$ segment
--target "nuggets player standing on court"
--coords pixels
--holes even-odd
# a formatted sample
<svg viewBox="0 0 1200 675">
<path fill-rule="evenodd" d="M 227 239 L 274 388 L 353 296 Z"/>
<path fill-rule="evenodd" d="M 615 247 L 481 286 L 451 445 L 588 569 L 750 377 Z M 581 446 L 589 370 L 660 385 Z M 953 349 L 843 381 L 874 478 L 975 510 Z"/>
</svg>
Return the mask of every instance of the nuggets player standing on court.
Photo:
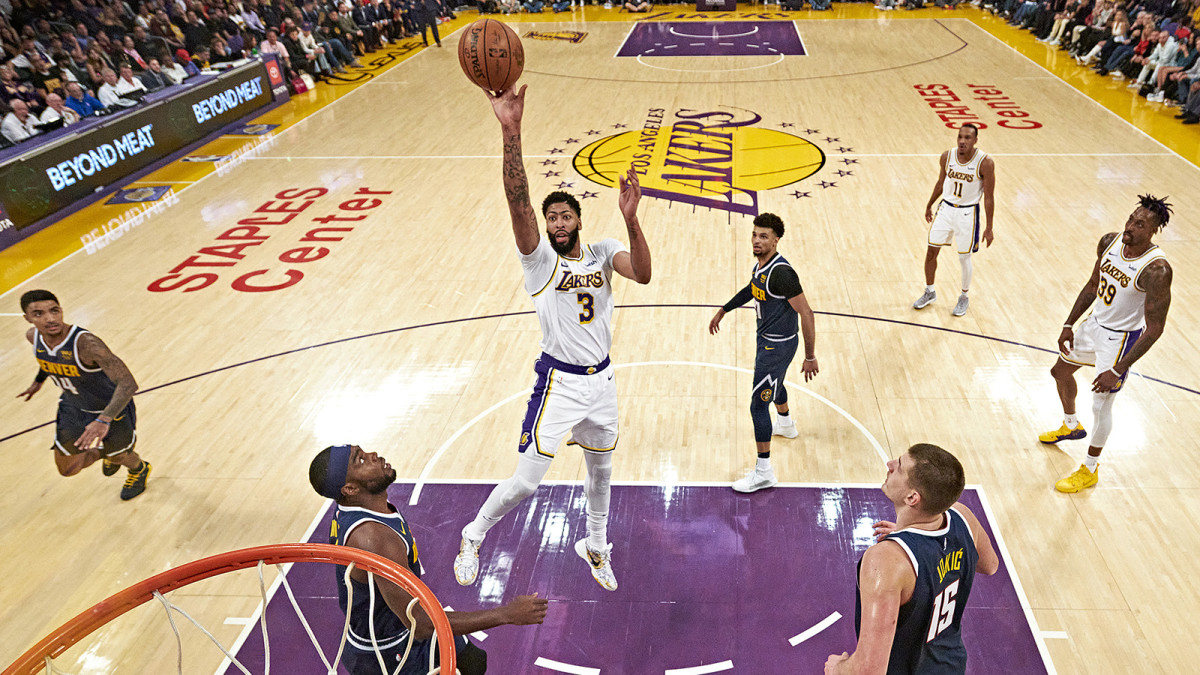
<svg viewBox="0 0 1200 675">
<path fill-rule="evenodd" d="M 954 245 L 958 253 L 962 271 L 961 294 L 952 312 L 954 316 L 964 316 L 969 306 L 968 293 L 972 275 L 971 253 L 977 251 L 980 239 L 979 222 L 979 207 L 982 199 L 987 225 L 981 236 L 989 248 L 994 238 L 993 230 L 995 169 L 993 160 L 975 147 L 978 137 L 978 128 L 968 122 L 958 130 L 956 149 L 944 152 L 940 159 L 940 174 L 926 208 L 925 219 L 931 224 L 924 267 L 926 286 L 924 293 L 913 304 L 914 309 L 922 309 L 937 299 L 934 284 L 940 247 Z M 933 207 L 939 201 L 935 219 Z"/>
<path fill-rule="evenodd" d="M 957 501 L 965 486 L 965 476 L 960 462 L 951 453 L 933 444 L 916 444 L 898 458 L 887 463 L 888 471 L 882 490 L 896 508 L 896 522 L 880 521 L 873 525 L 878 542 L 868 549 L 858 563 L 855 624 L 858 640 L 854 654 L 830 655 L 825 666 L 826 675 L 885 672 L 889 675 L 961 675 L 966 672 L 967 657 L 960 626 L 976 572 L 991 576 L 999 569 L 999 561 L 986 531 L 969 508 Z"/>
<path fill-rule="evenodd" d="M 631 169 L 620 181 L 619 204 L 629 236 L 629 251 L 614 238 L 583 245 L 579 237 L 582 227 L 579 201 L 565 192 L 552 192 L 542 203 L 547 239 L 541 238 L 530 198 L 521 147 L 521 124 L 526 86 L 517 91 L 510 89 L 496 96 L 488 93 L 503 135 L 503 182 L 527 291 L 531 296 L 542 331 L 542 354 L 535 363 L 536 379 L 519 438 L 517 471 L 494 489 L 472 522 L 463 527 L 460 551 L 454 563 L 455 579 L 464 586 L 475 582 L 479 568 L 478 550 L 487 532 L 538 487 L 563 438 L 570 433 L 569 443 L 582 447 L 586 465 L 587 537 L 576 542 L 575 550 L 588 564 L 595 580 L 608 591 L 617 589 L 607 534 L 612 458 L 618 436 L 616 388 L 609 356 L 613 302 L 611 279 L 614 272 L 645 285 L 651 278 L 651 256 L 636 215 L 641 192 L 636 173 Z"/>
<path fill-rule="evenodd" d="M 128 469 L 128 475 L 120 494 L 122 500 L 132 499 L 144 491 L 151 468 L 134 450 L 136 443 L 136 414 L 132 397 L 137 389 L 137 383 L 125 363 L 98 338 L 82 327 L 65 324 L 62 309 L 54 295 L 46 290 L 33 290 L 22 295 L 20 302 L 25 319 L 34 326 L 27 331 L 26 338 L 33 346 L 39 370 L 34 382 L 18 396 L 30 400 L 40 389 L 46 379 L 52 379 L 62 390 L 57 413 L 54 455 L 56 465 L 61 475 L 72 476 L 102 458 L 104 476 L 114 475 L 122 465 Z"/>
<path fill-rule="evenodd" d="M 758 455 L 755 468 L 744 478 L 732 483 L 735 491 L 749 493 L 772 487 L 777 483 L 770 461 L 771 435 L 797 438 L 798 432 L 790 415 L 784 379 L 798 347 L 797 323 L 803 335 L 805 356 L 802 368 L 806 383 L 819 373 L 815 350 L 815 320 L 796 272 L 776 249 L 785 229 L 782 220 L 774 214 L 762 213 L 753 220 L 752 249 L 757 261 L 752 271 L 751 281 L 717 312 L 709 324 L 710 333 L 715 335 L 725 314 L 753 299 L 757 321 L 757 340 L 753 391 L 750 407 Z M 773 425 L 770 414 L 770 404 L 774 400 L 778 416 Z"/>
<path fill-rule="evenodd" d="M 1147 352 L 1163 333 L 1171 299 L 1172 269 L 1161 249 L 1151 241 L 1154 234 L 1166 226 L 1171 214 L 1171 205 L 1150 195 L 1139 196 L 1139 205 L 1128 219 L 1123 232 L 1105 234 L 1100 240 L 1092 274 L 1077 298 L 1058 339 L 1060 356 L 1051 370 L 1064 411 L 1064 423 L 1059 429 L 1040 434 L 1039 441 L 1049 444 L 1087 437 L 1086 431 L 1076 416 L 1075 401 L 1078 389 L 1073 374 L 1083 365 L 1095 366 L 1097 375 L 1093 383 L 1094 432 L 1085 461 L 1075 472 L 1056 482 L 1057 491 L 1073 494 L 1098 483 L 1098 460 L 1111 430 L 1113 397 L 1121 388 L 1131 366 Z M 1074 325 L 1098 298 L 1100 302 L 1075 334 Z"/>
</svg>

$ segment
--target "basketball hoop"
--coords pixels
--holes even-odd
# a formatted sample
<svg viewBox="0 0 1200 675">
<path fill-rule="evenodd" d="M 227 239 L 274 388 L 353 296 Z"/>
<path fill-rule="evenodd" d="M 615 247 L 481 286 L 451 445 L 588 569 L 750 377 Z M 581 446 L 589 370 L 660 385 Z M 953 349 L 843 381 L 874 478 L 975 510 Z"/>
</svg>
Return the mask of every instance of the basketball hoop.
<svg viewBox="0 0 1200 675">
<path fill-rule="evenodd" d="M 280 544 L 232 551 L 195 561 L 151 577 L 111 596 L 76 616 L 29 649 L 0 675 L 34 675 L 40 672 L 49 672 L 50 661 L 110 621 L 151 600 L 157 599 L 165 604 L 173 627 L 170 611 L 174 610 L 204 630 L 195 620 L 163 597 L 165 593 L 211 577 L 257 566 L 272 565 L 301 562 L 325 563 L 348 566 L 346 577 L 355 568 L 394 582 L 414 598 L 408 609 L 410 618 L 414 604 L 419 603 L 433 623 L 435 631 L 431 660 L 435 649 L 443 666 L 435 669 L 430 663 L 430 673 L 454 673 L 445 664 L 456 664 L 454 638 L 448 618 L 434 594 L 406 566 L 360 549 L 323 544 Z M 346 637 L 345 629 L 333 668 L 340 658 Z M 264 618 L 264 646 L 270 653 Z M 307 631 L 307 621 L 293 602 Z M 290 598 L 291 592 L 284 576 L 283 582 Z M 369 584 L 375 602 L 373 584 Z M 266 602 L 264 589 L 264 617 Z M 309 629 L 309 637 L 316 643 Z"/>
</svg>

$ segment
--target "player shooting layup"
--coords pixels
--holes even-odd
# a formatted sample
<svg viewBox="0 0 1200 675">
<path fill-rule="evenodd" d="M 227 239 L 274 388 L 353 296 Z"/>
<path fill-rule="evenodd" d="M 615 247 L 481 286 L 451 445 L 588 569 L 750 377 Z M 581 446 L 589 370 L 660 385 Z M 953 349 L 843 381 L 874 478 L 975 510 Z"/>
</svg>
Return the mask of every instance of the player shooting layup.
<svg viewBox="0 0 1200 675">
<path fill-rule="evenodd" d="M 607 535 L 612 457 L 618 435 L 615 375 L 609 357 L 613 303 L 611 282 L 612 272 L 646 285 L 651 279 L 651 256 L 636 215 L 641 192 L 636 173 L 632 169 L 620 181 L 619 205 L 627 227 L 631 250 L 612 238 L 585 245 L 579 241 L 581 226 L 579 202 L 564 191 L 549 194 L 542 203 L 547 239 L 540 236 L 522 158 L 520 129 L 526 86 L 517 92 L 510 89 L 497 96 L 488 93 L 503 134 L 503 181 L 527 292 L 531 295 L 543 333 L 542 353 L 535 364 L 536 380 L 522 427 L 516 473 L 494 489 L 473 521 L 463 528 L 460 551 L 454 563 L 455 579 L 464 586 L 475 582 L 479 568 L 478 550 L 487 532 L 539 486 L 562 439 L 570 432 L 570 442 L 583 448 L 586 465 L 587 537 L 575 543 L 576 552 L 588 562 L 593 576 L 606 590 L 617 590 Z"/>
</svg>

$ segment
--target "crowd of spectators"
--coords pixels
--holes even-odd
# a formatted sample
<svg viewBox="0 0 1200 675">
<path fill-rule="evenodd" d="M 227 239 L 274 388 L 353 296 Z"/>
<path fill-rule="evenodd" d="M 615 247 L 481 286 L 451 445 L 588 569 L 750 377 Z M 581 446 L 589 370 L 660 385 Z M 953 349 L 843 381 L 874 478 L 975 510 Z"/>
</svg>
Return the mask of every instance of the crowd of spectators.
<svg viewBox="0 0 1200 675">
<path fill-rule="evenodd" d="M 440 47 L 437 25 L 454 17 L 446 0 L 83 0 L 0 0 L 0 145 L 20 143 L 36 135 L 93 116 L 139 105 L 145 94 L 182 84 L 211 65 L 273 52 L 281 62 L 291 82 L 305 72 L 317 81 L 360 65 L 357 58 L 396 40 L 431 31 Z"/>
<path fill-rule="evenodd" d="M 1197 49 L 1195 27 L 1200 20 L 1200 0 L 1129 0 L 1125 2 L 1110 0 L 1000 0 L 984 7 L 1006 18 L 1010 24 L 1029 30 L 1042 42 L 1067 52 L 1082 66 L 1091 68 L 1101 76 L 1110 76 L 1119 81 L 1129 80 L 1127 86 L 1146 99 L 1179 110 L 1175 118 L 1187 125 L 1200 124 L 1200 53 Z"/>
</svg>

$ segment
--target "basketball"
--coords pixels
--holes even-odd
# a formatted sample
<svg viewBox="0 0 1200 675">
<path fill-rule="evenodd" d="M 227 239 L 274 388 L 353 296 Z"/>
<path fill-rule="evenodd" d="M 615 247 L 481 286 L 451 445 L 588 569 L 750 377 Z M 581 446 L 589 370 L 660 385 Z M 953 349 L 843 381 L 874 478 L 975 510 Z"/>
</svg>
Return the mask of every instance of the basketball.
<svg viewBox="0 0 1200 675">
<path fill-rule="evenodd" d="M 480 19 L 468 27 L 459 43 L 459 57 L 462 70 L 473 83 L 486 90 L 496 92 L 507 90 L 515 84 L 523 71 L 524 61 L 523 47 L 516 33 L 504 23 L 491 19 Z"/>
</svg>

